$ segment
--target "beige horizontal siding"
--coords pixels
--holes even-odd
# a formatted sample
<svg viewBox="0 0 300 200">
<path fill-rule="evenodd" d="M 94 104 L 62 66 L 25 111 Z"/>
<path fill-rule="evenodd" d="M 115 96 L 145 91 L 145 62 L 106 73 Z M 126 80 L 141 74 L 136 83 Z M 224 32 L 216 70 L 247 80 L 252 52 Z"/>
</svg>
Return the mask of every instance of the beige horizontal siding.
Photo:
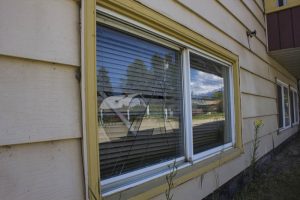
<svg viewBox="0 0 300 200">
<path fill-rule="evenodd" d="M 32 0 L 23 1 L 15 0 L 1 0 L 0 6 L 0 121 L 0 200 L 33 200 L 37 199 L 50 200 L 59 200 L 64 199 L 81 200 L 85 198 L 82 147 L 81 139 L 82 135 L 80 84 L 75 75 L 80 69 L 80 26 L 79 21 L 80 13 L 79 2 L 71 0 L 48 1 Z"/>
<path fill-rule="evenodd" d="M 263 121 L 264 124 L 259 131 L 259 135 L 260 137 L 265 135 L 270 134 L 277 131 L 278 123 L 278 119 L 276 114 L 273 115 L 265 116 L 249 118 L 245 119 L 242 120 L 243 126 L 242 125 L 242 130 L 243 142 L 246 143 L 247 143 L 253 140 L 254 138 L 255 129 L 254 128 L 254 123 L 256 119 L 264 120 Z"/>
<path fill-rule="evenodd" d="M 234 1 L 222 0 L 218 0 L 219 4 L 223 6 L 227 9 L 228 14 L 232 15 L 233 16 L 235 21 L 239 21 L 240 23 L 239 27 L 240 26 L 252 31 L 255 30 L 257 31 L 256 35 L 263 44 L 266 45 L 266 35 L 265 28 L 264 24 L 257 20 L 253 14 L 247 10 L 248 6 L 243 3 L 243 1 Z M 245 31 L 242 32 L 244 33 L 240 33 L 245 35 Z M 232 19 L 228 19 L 229 22 Z"/>
<path fill-rule="evenodd" d="M 196 3 L 196 1 L 194 0 L 179 0 L 180 3 L 190 9 L 198 15 L 205 19 L 207 19 L 209 22 L 220 30 L 224 31 L 225 33 L 229 35 L 240 43 L 244 46 L 248 46 L 248 41 L 246 33 L 247 28 L 241 25 L 240 21 L 237 20 L 232 14 L 232 13 L 226 11 L 218 2 L 220 1 L 203 0 L 200 5 L 200 3 Z M 235 2 L 231 2 L 239 9 L 240 9 L 244 8 L 244 12 L 247 13 L 245 8 L 239 1 Z M 264 43 L 265 42 L 265 38 L 260 38 L 262 39 Z M 248 18 L 251 17 L 250 20 L 252 17 L 250 14 Z"/>
<path fill-rule="evenodd" d="M 241 92 L 242 92 L 255 95 L 264 96 L 262 97 L 276 98 L 276 90 L 275 83 L 269 80 L 261 78 L 262 77 L 256 76 L 256 75 L 245 70 L 241 69 L 240 72 L 240 86 Z"/>
<path fill-rule="evenodd" d="M 0 54 L 27 58 L 66 64 L 80 66 L 80 44 L 79 40 L 80 35 L 79 24 L 79 6 L 78 2 L 71 0 L 51 1 L 29 0 L 24 1 L 14 0 L 2 0 L 0 3 Z"/>
<path fill-rule="evenodd" d="M 172 191 L 173 196 L 173 200 L 181 200 L 183 199 L 188 200 L 201 199 L 205 197 L 225 183 L 241 172 L 250 165 L 253 146 L 251 142 L 244 145 L 244 153 L 239 157 L 229 162 L 222 165 L 218 168 L 193 179 L 183 184 L 178 186 L 174 189 Z M 271 136 L 270 134 L 260 138 L 261 145 L 259 146 L 258 153 L 258 158 L 265 154 L 265 152 L 269 152 L 273 148 Z M 165 194 L 162 194 L 152 199 L 155 200 L 165 200 Z"/>
<path fill-rule="evenodd" d="M 81 156 L 81 141 L 77 139 L 38 143 L 33 144 L 17 145 L 0 147 L 0 188 L 1 200 L 37 200 L 41 199 L 46 200 L 60 200 L 64 199 L 73 200 L 83 200 L 84 198 L 83 173 Z"/>
<path fill-rule="evenodd" d="M 246 6 L 249 11 L 258 22 L 262 25 L 264 29 L 266 29 L 265 18 L 263 10 L 259 7 L 259 5 L 255 3 L 255 0 L 242 0 L 242 3 Z"/>
<path fill-rule="evenodd" d="M 292 87 L 297 88 L 297 85 L 296 78 L 291 79 L 281 74 L 281 73 L 274 69 L 270 68 L 270 77 L 273 78 L 274 82 L 276 82 L 276 78 L 279 79 L 287 84 L 291 85 Z"/>
<path fill-rule="evenodd" d="M 285 76 L 289 78 L 293 79 L 291 75 L 275 61 L 267 55 L 266 51 L 264 46 L 254 38 L 250 39 L 250 50 L 247 40 L 242 42 L 228 34 L 215 25 L 210 22 L 211 18 L 207 19 L 200 15 L 201 13 L 194 11 L 191 7 L 198 7 L 194 6 L 186 5 L 180 2 L 176 1 L 166 1 L 160 2 L 152 0 L 139 0 L 140 2 L 172 19 L 197 32 L 210 40 L 215 42 L 221 46 L 225 48 L 239 56 L 241 66 L 251 66 L 260 67 L 264 65 L 268 68 L 271 67 L 276 69 Z M 212 13 L 218 13 L 214 8 L 210 8 Z M 214 15 L 213 18 L 219 18 L 218 15 Z M 210 5 L 210 0 L 207 5 Z M 209 6 L 204 8 L 209 9 Z M 246 34 L 246 29 L 243 33 Z M 243 38 L 245 36 L 239 36 Z"/>
<path fill-rule="evenodd" d="M 174 20 L 234 53 L 239 56 L 240 72 L 240 76 L 242 127 L 242 135 L 245 153 L 238 158 L 223 165 L 216 169 L 183 184 L 174 189 L 174 199 L 196 199 L 204 197 L 239 173 L 250 164 L 254 134 L 254 123 L 256 119 L 263 119 L 264 126 L 259 130 L 260 146 L 258 152 L 259 157 L 263 156 L 290 136 L 297 131 L 297 127 L 284 130 L 278 136 L 276 78 L 296 87 L 296 78 L 267 54 L 266 47 L 266 39 L 264 27 L 264 23 L 263 6 L 262 1 L 228 1 L 224 0 L 216 1 L 205 0 L 200 2 L 195 0 L 158 1 L 152 0 L 139 0 L 141 3 Z M 249 43 L 246 34 L 246 29 L 257 30 L 257 38 L 250 38 Z M 164 193 L 153 199 L 164 199 Z M 216 173 L 218 177 L 218 183 L 216 183 Z"/>
<path fill-rule="evenodd" d="M 263 135 L 263 136 L 259 138 L 259 144 L 258 146 L 256 158 L 258 159 L 260 158 L 273 149 L 273 142 L 272 135 L 277 134 L 275 133 L 271 134 L 269 134 Z M 247 163 L 246 166 L 248 166 L 250 165 L 253 151 L 253 141 L 250 142 L 245 144 L 244 143 L 245 151 L 245 162 Z M 275 149 L 275 146 L 274 147 Z"/>
<path fill-rule="evenodd" d="M 0 111 L 1 115 L 0 119 L 0 146 L 3 145 L 25 143 L 81 137 L 81 120 L 80 97 L 80 87 L 79 82 L 76 77 L 77 68 L 58 64 L 8 57 L 4 56 L 0 56 Z"/>
<path fill-rule="evenodd" d="M 242 94 L 241 97 L 241 102 L 242 116 L 243 118 L 247 118 L 259 116 L 273 115 L 277 114 L 277 109 L 276 111 L 277 105 L 276 100 L 274 99 L 267 98 L 263 97 L 250 95 L 246 94 Z"/>
<path fill-rule="evenodd" d="M 263 13 L 264 11 L 264 0 L 254 0 L 254 1 L 257 5 L 262 11 Z M 250 1 L 251 1 L 252 0 L 250 0 Z"/>
</svg>

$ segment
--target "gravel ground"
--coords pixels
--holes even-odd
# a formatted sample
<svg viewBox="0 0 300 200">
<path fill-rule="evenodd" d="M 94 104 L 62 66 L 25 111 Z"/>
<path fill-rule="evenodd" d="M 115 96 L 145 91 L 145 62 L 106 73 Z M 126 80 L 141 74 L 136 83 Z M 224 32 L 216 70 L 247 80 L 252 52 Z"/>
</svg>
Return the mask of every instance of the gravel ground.
<svg viewBox="0 0 300 200">
<path fill-rule="evenodd" d="M 261 167 L 262 169 L 253 181 L 247 185 L 246 185 L 232 198 L 235 200 L 300 200 L 300 133 L 298 133 L 294 139 L 285 146 L 278 152 L 273 155 L 271 161 Z"/>
</svg>

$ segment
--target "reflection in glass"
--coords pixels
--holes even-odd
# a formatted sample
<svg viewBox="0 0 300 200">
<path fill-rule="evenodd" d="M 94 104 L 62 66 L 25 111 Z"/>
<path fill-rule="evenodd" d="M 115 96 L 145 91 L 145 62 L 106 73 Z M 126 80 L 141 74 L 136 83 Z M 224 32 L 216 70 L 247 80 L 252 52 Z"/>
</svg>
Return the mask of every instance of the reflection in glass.
<svg viewBox="0 0 300 200">
<path fill-rule="evenodd" d="M 288 88 L 284 87 L 284 105 L 285 115 L 284 113 L 285 121 L 285 126 L 289 126 L 290 124 L 290 117 L 289 102 L 289 97 Z"/>
<path fill-rule="evenodd" d="M 291 113 L 291 121 L 293 125 L 295 122 L 295 118 L 294 103 L 294 93 L 291 89 L 289 95 L 290 95 L 289 100 L 290 98 Z"/>
<path fill-rule="evenodd" d="M 299 121 L 299 100 L 298 93 L 294 93 L 295 95 L 295 113 L 296 111 L 295 116 L 295 122 L 298 123 Z"/>
<path fill-rule="evenodd" d="M 193 144 L 194 154 L 228 143 L 232 141 L 230 127 L 230 115 L 229 92 L 229 68 L 201 56 L 191 53 L 190 58 L 191 69 L 190 67 L 190 75 L 191 79 L 190 86 L 192 102 L 192 114 L 193 136 Z"/>
<path fill-rule="evenodd" d="M 278 124 L 279 128 L 282 128 L 283 126 L 283 113 L 282 109 L 283 111 L 282 106 L 282 87 L 281 85 L 277 85 L 277 89 L 278 101 L 278 112 L 279 120 Z"/>
<path fill-rule="evenodd" d="M 181 128 L 181 87 L 180 56 L 179 52 L 104 26 L 97 25 L 97 84 L 99 137 L 101 178 L 105 179 L 168 160 L 181 156 L 183 152 L 182 147 L 183 140 Z"/>
</svg>

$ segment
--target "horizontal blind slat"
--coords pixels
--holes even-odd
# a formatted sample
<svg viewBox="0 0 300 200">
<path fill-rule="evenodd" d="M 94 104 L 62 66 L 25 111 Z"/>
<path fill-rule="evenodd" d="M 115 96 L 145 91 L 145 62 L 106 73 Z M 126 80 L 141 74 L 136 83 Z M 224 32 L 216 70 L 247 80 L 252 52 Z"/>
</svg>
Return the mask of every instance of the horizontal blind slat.
<svg viewBox="0 0 300 200">
<path fill-rule="evenodd" d="M 182 148 L 183 144 L 183 140 L 181 128 L 182 99 L 181 90 L 182 86 L 181 79 L 180 54 L 174 50 L 140 38 L 106 27 L 97 25 L 97 43 L 96 47 L 97 63 L 97 84 L 98 98 L 100 135 L 104 135 L 108 139 L 104 142 L 100 141 L 100 165 L 102 178 L 108 178 L 178 157 L 183 154 Z"/>
</svg>

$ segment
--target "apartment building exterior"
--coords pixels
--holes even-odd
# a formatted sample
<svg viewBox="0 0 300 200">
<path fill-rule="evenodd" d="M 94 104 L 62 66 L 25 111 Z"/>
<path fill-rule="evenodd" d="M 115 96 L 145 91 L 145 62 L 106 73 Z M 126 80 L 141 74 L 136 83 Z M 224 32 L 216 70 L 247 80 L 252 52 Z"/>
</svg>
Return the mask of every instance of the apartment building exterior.
<svg viewBox="0 0 300 200">
<path fill-rule="evenodd" d="M 254 122 L 261 119 L 264 125 L 259 129 L 259 139 L 258 158 L 262 158 L 297 132 L 299 121 L 299 102 L 298 87 L 299 71 L 300 2 L 296 0 L 243 0 L 239 1 L 219 0 L 214 1 L 178 0 L 157 1 L 153 0 L 107 0 L 87 1 L 73 0 L 37 1 L 1 0 L 0 5 L 0 192 L 1 199 L 108 199 L 165 199 L 171 172 L 177 172 L 171 180 L 173 199 L 202 199 L 245 170 L 250 165 L 254 136 Z"/>
</svg>

